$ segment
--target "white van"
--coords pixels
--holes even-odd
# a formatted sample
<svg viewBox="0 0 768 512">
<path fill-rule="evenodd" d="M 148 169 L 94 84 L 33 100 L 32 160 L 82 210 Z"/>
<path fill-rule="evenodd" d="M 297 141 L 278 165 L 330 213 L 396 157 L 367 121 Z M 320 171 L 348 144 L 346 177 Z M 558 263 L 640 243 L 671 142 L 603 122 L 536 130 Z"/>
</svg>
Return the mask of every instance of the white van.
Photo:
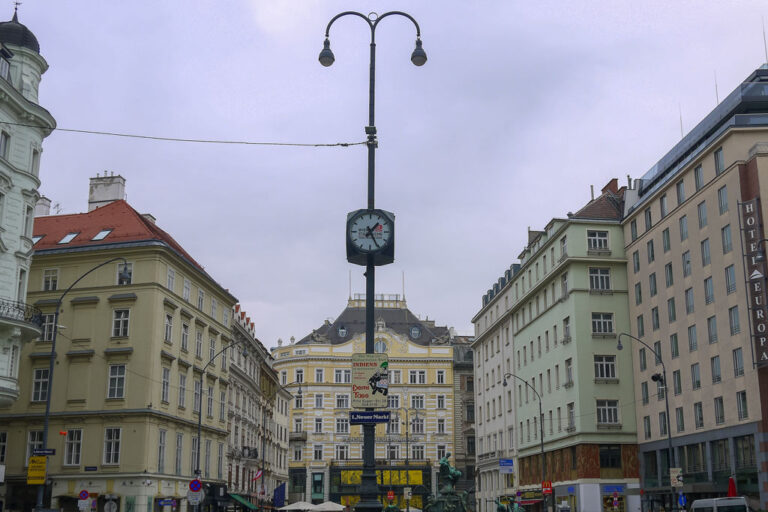
<svg viewBox="0 0 768 512">
<path fill-rule="evenodd" d="M 694 501 L 691 508 L 691 512 L 752 512 L 752 509 L 749 508 L 745 497 L 722 497 L 724 498 L 701 499 Z"/>
</svg>

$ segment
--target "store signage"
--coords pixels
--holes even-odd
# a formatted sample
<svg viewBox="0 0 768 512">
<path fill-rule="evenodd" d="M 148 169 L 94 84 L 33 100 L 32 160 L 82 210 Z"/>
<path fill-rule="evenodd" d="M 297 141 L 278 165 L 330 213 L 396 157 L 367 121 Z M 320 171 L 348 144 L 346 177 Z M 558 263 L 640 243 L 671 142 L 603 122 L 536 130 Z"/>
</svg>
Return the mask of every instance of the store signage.
<svg viewBox="0 0 768 512">
<path fill-rule="evenodd" d="M 740 204 L 742 238 L 744 246 L 743 250 L 745 258 L 745 271 L 747 278 L 747 295 L 751 320 L 754 362 L 760 364 L 768 363 L 768 308 L 766 304 L 766 261 L 766 242 L 763 242 L 763 229 L 758 198 Z M 758 258 L 758 254 L 762 254 L 763 258 Z"/>
<path fill-rule="evenodd" d="M 377 354 L 357 353 L 352 355 L 352 397 L 351 404 L 353 408 L 386 408 L 388 391 L 388 356 L 384 354 Z"/>
</svg>

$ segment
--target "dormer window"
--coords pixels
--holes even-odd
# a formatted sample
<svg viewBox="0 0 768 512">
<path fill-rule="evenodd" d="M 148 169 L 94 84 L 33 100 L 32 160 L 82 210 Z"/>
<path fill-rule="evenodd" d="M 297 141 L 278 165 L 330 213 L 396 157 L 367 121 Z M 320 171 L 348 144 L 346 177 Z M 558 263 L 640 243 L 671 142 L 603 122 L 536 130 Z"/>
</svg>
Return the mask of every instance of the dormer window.
<svg viewBox="0 0 768 512">
<path fill-rule="evenodd" d="M 411 327 L 410 331 L 410 335 L 412 339 L 418 339 L 421 335 L 421 329 L 419 326 L 415 325 Z"/>
<path fill-rule="evenodd" d="M 66 244 L 72 241 L 79 233 L 80 232 L 72 232 L 74 233 L 69 233 L 62 238 L 58 243 L 59 244 Z"/>
<path fill-rule="evenodd" d="M 32 238 L 33 244 L 33 245 L 40 241 L 44 236 L 45 235 L 37 235 Z"/>
<path fill-rule="evenodd" d="M 104 229 L 102 230 L 94 236 L 91 240 L 94 241 L 98 241 L 102 240 L 107 236 L 114 230 L 110 228 L 108 229 Z"/>
<path fill-rule="evenodd" d="M 346 328 L 343 325 L 338 328 L 338 335 L 341 339 L 342 338 L 346 337 L 348 332 Z"/>
<path fill-rule="evenodd" d="M 382 340 L 376 340 L 374 344 L 374 353 L 386 353 L 387 351 L 387 347 L 386 343 Z"/>
</svg>

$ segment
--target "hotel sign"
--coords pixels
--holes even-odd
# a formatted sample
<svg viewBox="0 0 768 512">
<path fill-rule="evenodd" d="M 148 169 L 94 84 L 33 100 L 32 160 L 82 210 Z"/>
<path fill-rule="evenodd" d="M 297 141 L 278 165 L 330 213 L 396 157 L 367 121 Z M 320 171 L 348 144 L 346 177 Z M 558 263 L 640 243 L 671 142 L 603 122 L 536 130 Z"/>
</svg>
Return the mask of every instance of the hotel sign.
<svg viewBox="0 0 768 512">
<path fill-rule="evenodd" d="M 758 198 L 740 204 L 742 239 L 744 244 L 745 270 L 747 281 L 747 294 L 751 324 L 754 362 L 758 364 L 768 363 L 768 307 L 766 303 L 766 248 L 763 241 L 763 229 Z M 763 258 L 758 259 L 758 253 L 762 253 Z"/>
</svg>

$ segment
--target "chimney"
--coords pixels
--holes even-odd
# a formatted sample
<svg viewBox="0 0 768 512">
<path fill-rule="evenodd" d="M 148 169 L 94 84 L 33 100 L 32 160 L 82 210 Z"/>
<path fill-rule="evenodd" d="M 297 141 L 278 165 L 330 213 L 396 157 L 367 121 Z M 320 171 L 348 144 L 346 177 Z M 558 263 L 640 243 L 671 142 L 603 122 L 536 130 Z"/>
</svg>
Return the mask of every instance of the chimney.
<svg viewBox="0 0 768 512">
<path fill-rule="evenodd" d="M 50 215 L 51 200 L 45 196 L 41 196 L 36 203 L 35 208 L 34 216 L 37 217 L 47 216 Z"/>
<path fill-rule="evenodd" d="M 141 214 L 143 218 L 152 224 L 156 224 L 156 219 L 153 215 L 148 213 L 143 213 L 145 214 Z"/>
<path fill-rule="evenodd" d="M 106 171 L 102 177 L 97 172 L 97 177 L 90 179 L 88 210 L 89 212 L 95 209 L 106 205 L 117 200 L 121 200 L 125 199 L 125 178 L 119 175 L 115 176 L 114 172 L 109 176 Z"/>
<path fill-rule="evenodd" d="M 590 185 L 590 189 L 591 199 L 593 202 L 595 198 L 594 195 L 594 185 Z"/>
<path fill-rule="evenodd" d="M 619 189 L 618 186 L 618 180 L 617 178 L 613 178 L 605 185 L 601 191 L 604 194 L 608 191 L 612 192 L 613 194 L 617 194 Z"/>
</svg>

